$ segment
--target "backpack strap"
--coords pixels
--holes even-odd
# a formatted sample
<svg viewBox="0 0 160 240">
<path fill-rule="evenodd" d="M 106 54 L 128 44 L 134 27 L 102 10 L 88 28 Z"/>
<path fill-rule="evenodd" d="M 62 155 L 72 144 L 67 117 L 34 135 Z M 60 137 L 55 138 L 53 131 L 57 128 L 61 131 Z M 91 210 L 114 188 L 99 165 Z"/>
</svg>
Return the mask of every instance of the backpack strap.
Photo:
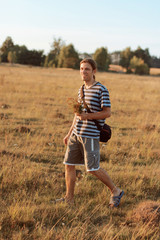
<svg viewBox="0 0 160 240">
<path fill-rule="evenodd" d="M 91 113 L 91 111 L 85 101 L 84 96 L 85 98 L 84 93 L 84 83 L 81 87 L 81 98 L 83 102 L 83 104 L 86 109 L 88 113 Z"/>
</svg>

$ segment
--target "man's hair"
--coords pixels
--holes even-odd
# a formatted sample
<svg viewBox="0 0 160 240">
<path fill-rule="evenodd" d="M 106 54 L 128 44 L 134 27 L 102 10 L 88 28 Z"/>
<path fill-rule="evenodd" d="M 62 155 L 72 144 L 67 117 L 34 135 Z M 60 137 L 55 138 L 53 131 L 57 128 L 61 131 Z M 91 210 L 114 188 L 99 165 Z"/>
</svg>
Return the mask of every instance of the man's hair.
<svg viewBox="0 0 160 240">
<path fill-rule="evenodd" d="M 90 64 L 93 70 L 97 69 L 97 65 L 95 61 L 91 58 L 84 58 L 80 63 L 80 67 L 82 63 L 86 63 Z"/>
</svg>

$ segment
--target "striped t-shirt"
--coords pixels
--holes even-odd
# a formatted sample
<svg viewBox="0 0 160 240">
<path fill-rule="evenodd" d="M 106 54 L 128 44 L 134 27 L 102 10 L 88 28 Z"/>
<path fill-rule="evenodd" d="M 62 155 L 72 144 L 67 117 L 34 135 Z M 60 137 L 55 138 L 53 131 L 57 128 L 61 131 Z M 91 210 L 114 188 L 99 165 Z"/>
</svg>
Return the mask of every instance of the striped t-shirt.
<svg viewBox="0 0 160 240">
<path fill-rule="evenodd" d="M 109 93 L 106 87 L 101 84 L 100 82 L 97 82 L 89 88 L 87 90 L 85 86 L 84 87 L 84 98 L 86 103 L 92 112 L 98 112 L 102 111 L 102 108 L 105 107 L 111 107 L 110 99 L 109 97 Z M 73 133 L 78 136 L 90 138 L 95 138 L 95 139 L 99 138 L 99 134 L 100 132 L 95 124 L 92 120 L 79 120 L 77 116 L 76 122 L 73 129 Z M 100 119 L 102 120 L 97 120 L 102 127 L 103 127 L 104 123 L 105 123 L 105 119 Z M 81 99 L 81 88 L 80 88 L 78 93 L 78 97 L 79 101 L 83 101 Z M 86 109 L 83 110 L 86 111 Z"/>
</svg>

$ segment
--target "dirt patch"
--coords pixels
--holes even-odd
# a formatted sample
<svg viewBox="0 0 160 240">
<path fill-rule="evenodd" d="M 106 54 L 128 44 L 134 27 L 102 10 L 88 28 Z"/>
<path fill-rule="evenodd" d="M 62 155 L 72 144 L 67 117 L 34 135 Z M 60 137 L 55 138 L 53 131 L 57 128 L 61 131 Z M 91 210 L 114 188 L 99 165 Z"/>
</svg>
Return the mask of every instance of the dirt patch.
<svg viewBox="0 0 160 240">
<path fill-rule="evenodd" d="M 4 120 L 8 119 L 8 115 L 3 113 L 0 114 L 0 119 L 3 120 Z"/>
<path fill-rule="evenodd" d="M 10 108 L 10 105 L 6 104 L 2 103 L 4 104 L 1 104 L 1 108 L 3 109 L 7 109 Z"/>
<path fill-rule="evenodd" d="M 35 224 L 34 220 L 24 221 L 12 220 L 11 217 L 7 216 L 9 217 L 4 218 L 2 222 L 0 224 L 1 231 L 1 235 L 3 238 L 4 239 L 12 239 L 12 235 L 14 231 L 18 231 L 23 230 L 27 228 L 29 234 L 30 233 L 34 230 Z"/>
<path fill-rule="evenodd" d="M 150 225 L 159 226 L 160 222 L 160 204 L 159 202 L 151 201 L 146 201 L 141 203 L 132 211 L 134 212 L 130 213 L 129 214 L 128 219 L 127 217 L 128 222 L 137 223 L 141 222 Z"/>
<path fill-rule="evenodd" d="M 57 113 L 53 116 L 56 118 L 65 119 L 65 115 L 61 113 Z"/>
<path fill-rule="evenodd" d="M 16 132 L 25 133 L 30 133 L 30 129 L 24 126 L 22 126 L 20 127 L 15 129 Z"/>
<path fill-rule="evenodd" d="M 160 149 L 155 149 L 151 151 L 149 155 L 151 159 L 159 160 L 160 158 Z"/>
<path fill-rule="evenodd" d="M 155 130 L 156 126 L 155 124 L 148 124 L 143 127 L 144 129 L 144 130 L 148 131 L 152 131 Z"/>
</svg>

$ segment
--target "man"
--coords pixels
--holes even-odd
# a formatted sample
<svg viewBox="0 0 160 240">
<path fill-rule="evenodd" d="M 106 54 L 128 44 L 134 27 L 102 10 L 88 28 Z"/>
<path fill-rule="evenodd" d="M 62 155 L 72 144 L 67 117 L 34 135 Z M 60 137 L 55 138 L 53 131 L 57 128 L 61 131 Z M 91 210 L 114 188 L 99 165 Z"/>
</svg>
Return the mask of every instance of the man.
<svg viewBox="0 0 160 240">
<path fill-rule="evenodd" d="M 97 70 L 95 61 L 91 59 L 85 59 L 80 62 L 80 73 L 81 77 L 84 82 L 84 95 L 85 101 L 90 109 L 92 113 L 88 113 L 85 109 L 81 114 L 76 113 L 74 117 L 72 125 L 68 133 L 64 138 L 64 142 L 67 146 L 64 162 L 65 166 L 66 193 L 65 199 L 60 199 L 68 203 L 73 203 L 74 199 L 74 191 L 76 178 L 76 174 L 75 165 L 85 165 L 88 173 L 90 173 L 95 176 L 105 184 L 109 188 L 111 192 L 111 196 L 109 205 L 112 207 L 117 207 L 124 193 L 122 190 L 115 186 L 108 174 L 105 170 L 99 167 L 100 158 L 99 145 L 99 131 L 92 119 L 98 120 L 99 124 L 103 126 L 105 119 L 111 116 L 111 107 L 110 103 L 108 90 L 100 83 L 95 80 L 96 69 Z M 81 101 L 81 88 L 78 95 L 79 97 L 79 101 Z"/>
</svg>

